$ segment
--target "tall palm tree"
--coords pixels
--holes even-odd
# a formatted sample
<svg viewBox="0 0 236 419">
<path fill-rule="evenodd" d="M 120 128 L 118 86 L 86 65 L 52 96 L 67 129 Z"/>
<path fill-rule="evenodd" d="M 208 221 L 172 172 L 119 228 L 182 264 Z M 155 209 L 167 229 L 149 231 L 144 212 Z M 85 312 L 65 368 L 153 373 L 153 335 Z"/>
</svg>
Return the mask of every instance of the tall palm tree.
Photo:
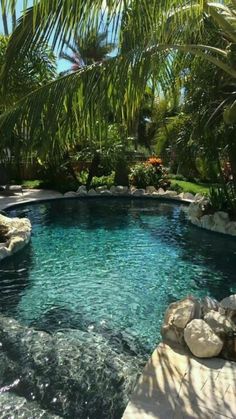
<svg viewBox="0 0 236 419">
<path fill-rule="evenodd" d="M 115 47 L 115 43 L 107 42 L 107 32 L 99 32 L 92 30 L 85 34 L 83 37 L 77 36 L 73 43 L 67 42 L 65 43 L 66 51 L 60 53 L 60 58 L 61 58 L 71 63 L 71 68 L 68 70 L 62 73 L 62 75 L 69 74 L 79 70 L 86 66 L 90 65 L 95 63 L 102 62 L 109 58 L 109 54 L 111 54 Z M 66 52 L 69 48 L 70 52 Z"/>
</svg>

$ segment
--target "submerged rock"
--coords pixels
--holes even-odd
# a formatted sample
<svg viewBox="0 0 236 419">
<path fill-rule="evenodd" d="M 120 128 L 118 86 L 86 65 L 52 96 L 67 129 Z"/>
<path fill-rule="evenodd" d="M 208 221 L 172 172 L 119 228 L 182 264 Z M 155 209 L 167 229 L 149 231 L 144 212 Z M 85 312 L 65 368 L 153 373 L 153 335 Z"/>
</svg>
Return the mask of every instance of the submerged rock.
<svg viewBox="0 0 236 419">
<path fill-rule="evenodd" d="M 12 363 L 15 379 L 20 378 L 20 382 L 14 391 L 26 398 L 33 397 L 42 409 L 46 409 L 60 416 L 67 418 L 120 418 L 135 384 L 138 375 L 144 365 L 144 357 L 133 356 L 125 352 L 117 352 L 104 337 L 95 333 L 72 330 L 50 334 L 20 325 L 17 321 L 0 315 L 0 339 L 4 356 Z M 2 369 L 3 386 L 7 379 L 8 373 Z"/>
<path fill-rule="evenodd" d="M 36 403 L 29 401 L 25 397 L 20 397 L 14 393 L 2 392 L 0 395 L 0 400 L 1 412 L 4 416 L 1 415 L 2 418 L 10 418 L 39 419 L 39 418 L 46 419 L 59 419 L 60 417 L 52 414 L 45 410 L 40 408 Z"/>
<path fill-rule="evenodd" d="M 219 355 L 223 347 L 223 342 L 207 323 L 201 319 L 194 319 L 187 325 L 184 331 L 184 338 L 187 345 L 194 356 L 201 358 L 206 358 L 215 357 Z"/>
</svg>

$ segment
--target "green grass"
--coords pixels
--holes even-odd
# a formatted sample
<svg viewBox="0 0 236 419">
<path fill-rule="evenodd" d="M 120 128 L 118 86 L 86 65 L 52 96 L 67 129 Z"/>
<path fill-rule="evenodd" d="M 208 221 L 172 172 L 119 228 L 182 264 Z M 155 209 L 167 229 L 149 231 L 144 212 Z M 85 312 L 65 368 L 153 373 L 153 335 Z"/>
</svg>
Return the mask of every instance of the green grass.
<svg viewBox="0 0 236 419">
<path fill-rule="evenodd" d="M 22 187 L 26 189 L 41 189 L 43 184 L 43 181 L 38 179 L 34 180 L 23 180 L 21 183 Z"/>
<path fill-rule="evenodd" d="M 182 192 L 188 192 L 194 194 L 200 193 L 201 194 L 209 194 L 209 192 L 210 188 L 214 185 L 208 184 L 208 185 L 200 183 L 196 183 L 185 181 L 183 181 L 174 179 L 170 181 L 172 186 L 178 185 L 182 190 Z"/>
</svg>

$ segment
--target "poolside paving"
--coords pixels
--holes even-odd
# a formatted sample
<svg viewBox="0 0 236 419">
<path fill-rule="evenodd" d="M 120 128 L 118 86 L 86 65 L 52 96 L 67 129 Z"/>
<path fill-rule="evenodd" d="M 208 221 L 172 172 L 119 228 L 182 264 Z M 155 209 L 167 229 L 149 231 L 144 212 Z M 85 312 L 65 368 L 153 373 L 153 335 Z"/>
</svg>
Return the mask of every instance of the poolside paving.
<svg viewBox="0 0 236 419">
<path fill-rule="evenodd" d="M 145 368 L 140 378 L 133 394 L 123 416 L 123 419 L 152 419 L 156 418 L 161 419 L 203 419 L 236 418 L 236 363 L 217 358 L 202 360 L 196 358 L 182 351 L 172 349 L 167 345 L 162 343 L 157 347 Z"/>
<path fill-rule="evenodd" d="M 25 189 L 22 195 L 22 193 L 17 193 L 11 196 L 8 196 L 0 195 L 0 210 L 2 210 L 12 205 L 20 203 L 29 202 L 35 202 L 33 201 L 52 199 L 63 198 L 62 194 L 58 192 L 49 190 L 31 189 Z"/>
</svg>

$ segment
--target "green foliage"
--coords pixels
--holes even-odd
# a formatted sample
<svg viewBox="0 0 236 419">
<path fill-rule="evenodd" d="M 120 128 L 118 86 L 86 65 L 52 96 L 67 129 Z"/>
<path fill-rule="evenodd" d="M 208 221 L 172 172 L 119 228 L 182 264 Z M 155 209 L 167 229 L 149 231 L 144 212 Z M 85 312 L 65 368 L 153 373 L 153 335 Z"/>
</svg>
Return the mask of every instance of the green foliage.
<svg viewBox="0 0 236 419">
<path fill-rule="evenodd" d="M 167 177 L 167 173 L 161 164 L 155 165 L 149 163 L 148 161 L 144 163 L 138 163 L 131 168 L 130 173 L 130 183 L 138 188 L 144 189 L 148 186 L 153 186 L 157 188 L 161 187 L 165 189 L 169 186 L 169 182 Z"/>
<path fill-rule="evenodd" d="M 114 184 L 114 180 L 115 174 L 113 171 L 109 176 L 93 177 L 93 179 L 91 185 L 92 188 L 96 188 L 100 186 L 107 186 L 108 189 L 112 187 Z"/>
<path fill-rule="evenodd" d="M 209 194 L 209 201 L 211 208 L 215 211 L 227 211 L 229 206 L 228 198 L 227 197 L 225 191 L 222 187 L 214 187 L 216 188 L 211 188 Z"/>
<path fill-rule="evenodd" d="M 213 186 L 210 190 L 209 197 L 210 208 L 214 210 L 215 211 L 224 211 L 229 212 L 234 218 L 236 215 L 236 203 L 235 192 L 231 184 L 230 184 L 222 186 L 214 187 Z"/>
<path fill-rule="evenodd" d="M 12 105 L 13 104 L 30 92 L 51 81 L 56 75 L 56 60 L 54 55 L 50 49 L 43 46 L 38 46 L 36 50 L 31 51 L 22 58 L 17 58 L 13 59 L 12 65 L 9 71 L 7 89 L 2 93 L 0 101 L 0 107 Z M 5 64 L 7 47 L 9 42 L 9 38 L 0 34 L 0 74 L 3 69 Z"/>
</svg>

